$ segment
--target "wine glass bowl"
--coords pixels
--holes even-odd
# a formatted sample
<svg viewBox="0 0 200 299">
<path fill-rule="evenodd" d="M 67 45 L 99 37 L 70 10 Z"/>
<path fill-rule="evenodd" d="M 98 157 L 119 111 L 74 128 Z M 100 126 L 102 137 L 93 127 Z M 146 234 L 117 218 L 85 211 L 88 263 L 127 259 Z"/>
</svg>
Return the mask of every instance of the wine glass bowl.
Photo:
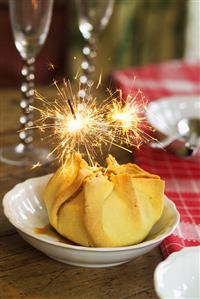
<svg viewBox="0 0 200 299">
<path fill-rule="evenodd" d="M 14 0 L 10 0 L 10 16 L 13 33 L 16 47 L 18 51 L 23 59 L 29 59 L 35 57 L 38 53 L 45 41 L 49 30 L 51 19 L 52 12 L 53 0 L 44 0 L 46 1 L 38 0 L 31 1 L 29 0 L 22 0 L 18 1 Z"/>
<path fill-rule="evenodd" d="M 92 36 L 92 34 L 98 34 L 98 32 L 102 31 L 107 25 L 109 21 L 112 14 L 114 2 L 114 0 L 107 1 L 103 0 L 85 0 L 87 1 L 81 0 L 77 0 L 77 7 L 78 15 L 79 29 L 83 36 L 86 40 L 90 39 Z"/>
</svg>

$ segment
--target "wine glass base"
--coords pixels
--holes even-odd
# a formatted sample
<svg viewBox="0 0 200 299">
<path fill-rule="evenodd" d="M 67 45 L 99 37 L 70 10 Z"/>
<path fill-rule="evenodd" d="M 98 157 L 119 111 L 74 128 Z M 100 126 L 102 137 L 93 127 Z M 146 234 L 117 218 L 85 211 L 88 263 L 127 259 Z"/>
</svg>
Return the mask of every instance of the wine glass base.
<svg viewBox="0 0 200 299">
<path fill-rule="evenodd" d="M 52 155 L 49 156 L 50 152 L 48 149 L 36 146 L 31 146 L 31 148 L 24 147 L 24 145 L 23 144 L 19 144 L 15 146 L 9 146 L 0 148 L 0 161 L 4 163 L 9 165 L 22 166 L 27 166 L 42 165 L 49 163 L 54 160 Z"/>
</svg>

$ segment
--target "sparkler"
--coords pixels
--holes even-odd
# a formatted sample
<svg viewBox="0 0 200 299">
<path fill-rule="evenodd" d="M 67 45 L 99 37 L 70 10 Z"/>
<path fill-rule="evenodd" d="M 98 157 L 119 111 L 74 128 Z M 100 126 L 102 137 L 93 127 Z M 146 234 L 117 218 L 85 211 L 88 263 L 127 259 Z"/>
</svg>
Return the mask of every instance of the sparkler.
<svg viewBox="0 0 200 299">
<path fill-rule="evenodd" d="M 113 138 L 119 141 L 119 143 L 132 146 L 139 147 L 142 143 L 147 142 L 152 138 L 146 131 L 146 129 L 152 129 L 147 125 L 146 118 L 144 112 L 146 108 L 146 100 L 142 92 L 139 89 L 133 97 L 129 95 L 127 97 L 124 101 L 122 91 L 118 89 L 119 97 L 112 97 L 112 100 L 109 106 L 108 113 L 108 117 L 112 131 Z M 137 99 L 140 97 L 140 100 Z"/>
<path fill-rule="evenodd" d="M 40 118 L 37 122 L 36 127 L 40 129 L 41 132 L 51 129 L 52 130 L 48 138 L 55 141 L 55 146 L 50 155 L 54 154 L 58 158 L 60 162 L 64 163 L 75 151 L 80 152 L 86 152 L 89 160 L 90 164 L 94 166 L 94 161 L 97 154 L 97 149 L 101 151 L 103 146 L 111 141 L 111 133 L 108 129 L 108 124 L 105 117 L 104 105 L 97 105 L 96 99 L 91 96 L 85 98 L 80 101 L 79 97 L 73 91 L 69 81 L 64 81 L 64 85 L 61 89 L 55 80 L 54 84 L 58 90 L 59 98 L 52 103 L 48 102 L 45 98 L 38 93 L 36 93 L 36 98 L 42 101 L 43 107 L 41 108 L 32 107 L 40 112 Z"/>
<path fill-rule="evenodd" d="M 72 89 L 71 85 L 69 81 L 64 81 L 63 86 L 60 88 L 55 80 L 53 83 L 57 89 L 58 93 L 58 97 L 53 103 L 48 101 L 40 94 L 36 93 L 37 98 L 42 101 L 42 108 L 32 107 L 40 112 L 40 118 L 35 126 L 43 132 L 49 129 L 52 130 L 48 137 L 55 142 L 55 147 L 50 154 L 56 155 L 60 162 L 64 163 L 75 151 L 87 154 L 89 162 L 93 167 L 98 152 L 103 152 L 103 146 L 111 147 L 113 145 L 120 147 L 126 150 L 131 151 L 126 147 L 131 145 L 138 146 L 143 142 L 145 142 L 151 137 L 143 131 L 142 126 L 145 118 L 141 114 L 145 107 L 143 101 L 140 105 L 136 104 L 136 99 L 141 92 L 138 92 L 135 97 L 128 96 L 124 103 L 121 91 L 118 96 L 110 91 L 110 96 L 99 105 L 96 99 L 87 91 L 88 96 L 80 100 L 79 94 L 81 89 L 76 94 Z"/>
</svg>

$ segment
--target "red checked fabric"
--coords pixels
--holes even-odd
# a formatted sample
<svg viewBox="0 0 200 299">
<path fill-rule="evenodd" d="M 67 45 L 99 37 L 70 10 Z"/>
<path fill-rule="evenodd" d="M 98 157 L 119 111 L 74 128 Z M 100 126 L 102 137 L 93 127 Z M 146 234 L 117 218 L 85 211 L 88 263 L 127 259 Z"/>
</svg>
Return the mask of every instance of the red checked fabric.
<svg viewBox="0 0 200 299">
<path fill-rule="evenodd" d="M 135 90 L 141 89 L 149 101 L 157 99 L 164 96 L 168 96 L 178 94 L 184 95 L 191 94 L 200 94 L 200 61 L 189 64 L 177 61 L 173 61 L 173 62 L 156 65 L 149 65 L 144 67 L 127 69 L 120 71 L 115 71 L 112 76 L 120 89 L 122 89 L 125 95 L 134 93 Z"/>
<path fill-rule="evenodd" d="M 180 222 L 174 233 L 163 241 L 161 245 L 161 249 L 165 257 L 171 253 L 187 246 L 195 246 L 200 245 L 200 154 L 194 158 L 187 159 L 179 158 L 172 154 L 168 153 L 165 150 L 153 149 L 146 146 L 134 152 L 134 158 L 140 166 L 148 171 L 159 175 L 166 183 L 166 194 L 170 199 L 174 201 L 181 216 Z M 136 89 L 141 89 L 145 96 L 151 101 L 167 95 L 186 94 L 200 94 L 200 62 L 192 64 L 188 64 L 176 61 L 159 65 L 152 65 L 139 68 L 117 71 L 112 75 L 118 87 L 123 91 L 125 95 L 133 93 L 134 95 Z"/>
<path fill-rule="evenodd" d="M 173 234 L 165 239 L 161 244 L 161 248 L 164 256 L 168 256 L 172 252 L 180 250 L 182 247 L 200 245 L 200 156 L 193 159 L 182 159 L 178 158 L 173 155 L 161 150 L 144 147 L 141 151 L 136 151 L 134 155 L 137 162 L 141 167 L 153 173 L 158 174 L 161 178 L 165 180 L 166 184 L 165 192 L 168 197 L 173 200 L 181 216 L 180 222 L 177 228 Z"/>
</svg>

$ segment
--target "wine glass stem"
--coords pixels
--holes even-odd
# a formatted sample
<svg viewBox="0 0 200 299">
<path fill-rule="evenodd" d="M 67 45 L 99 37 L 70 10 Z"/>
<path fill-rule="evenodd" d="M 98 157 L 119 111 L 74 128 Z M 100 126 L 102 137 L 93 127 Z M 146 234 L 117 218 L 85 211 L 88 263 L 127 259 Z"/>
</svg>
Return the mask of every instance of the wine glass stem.
<svg viewBox="0 0 200 299">
<path fill-rule="evenodd" d="M 82 83 L 82 88 L 86 90 L 87 88 L 92 86 L 94 82 L 93 79 L 93 75 L 95 71 L 96 53 L 97 48 L 96 43 L 96 39 L 94 38 L 92 38 L 88 40 L 83 49 L 84 60 L 81 65 L 83 76 L 80 77 L 81 85 Z"/>
<path fill-rule="evenodd" d="M 34 100 L 34 78 L 35 80 L 34 72 L 34 68 L 35 58 L 29 58 L 31 59 L 24 60 L 24 64 L 21 71 L 23 78 L 23 82 L 21 86 L 22 98 L 20 102 L 21 112 L 21 114 L 19 120 L 21 129 L 19 133 L 19 137 L 20 141 L 24 148 L 28 148 L 31 147 L 33 140 L 33 130 L 30 128 L 33 127 L 33 109 L 31 105 L 33 104 Z"/>
</svg>

